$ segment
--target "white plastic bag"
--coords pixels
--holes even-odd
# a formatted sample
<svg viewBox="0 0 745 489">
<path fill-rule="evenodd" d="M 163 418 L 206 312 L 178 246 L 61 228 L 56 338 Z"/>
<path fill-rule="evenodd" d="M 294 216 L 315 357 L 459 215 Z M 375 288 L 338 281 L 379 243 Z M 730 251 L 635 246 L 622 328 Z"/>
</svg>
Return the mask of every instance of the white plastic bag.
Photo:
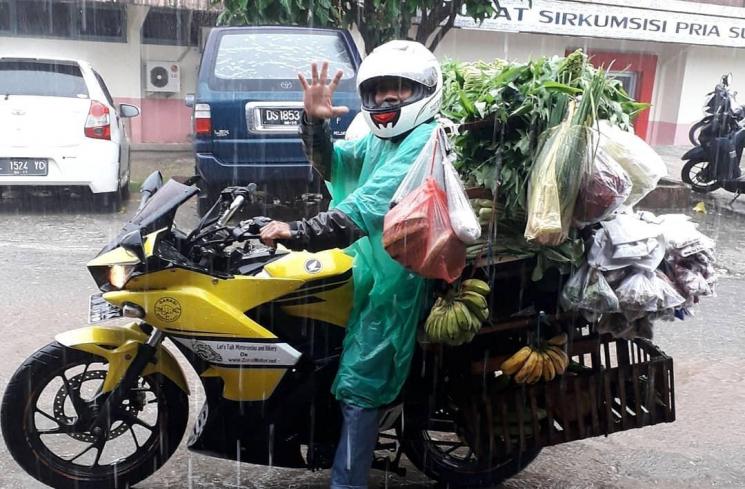
<svg viewBox="0 0 745 489">
<path fill-rule="evenodd" d="M 446 154 L 439 134 L 442 130 L 434 130 L 430 138 L 422 149 L 417 158 L 411 166 L 392 198 L 391 203 L 391 207 L 397 204 L 410 194 L 423 185 L 428 178 L 432 178 L 436 183 L 444 189 L 445 185 L 443 160 L 445 159 Z"/>
<path fill-rule="evenodd" d="M 667 174 L 667 168 L 662 158 L 645 141 L 633 134 L 611 125 L 606 121 L 600 121 L 600 147 L 614 158 L 628 174 L 632 182 L 632 188 L 631 193 L 624 203 L 628 206 L 633 206 L 655 188 L 659 179 Z"/>
<path fill-rule="evenodd" d="M 481 235 L 481 226 L 475 213 L 468 199 L 462 182 L 450 160 L 450 158 L 446 158 L 443 163 L 445 176 L 445 188 L 448 204 L 448 210 L 452 227 L 457 237 L 465 244 L 471 244 L 477 241 Z"/>
</svg>

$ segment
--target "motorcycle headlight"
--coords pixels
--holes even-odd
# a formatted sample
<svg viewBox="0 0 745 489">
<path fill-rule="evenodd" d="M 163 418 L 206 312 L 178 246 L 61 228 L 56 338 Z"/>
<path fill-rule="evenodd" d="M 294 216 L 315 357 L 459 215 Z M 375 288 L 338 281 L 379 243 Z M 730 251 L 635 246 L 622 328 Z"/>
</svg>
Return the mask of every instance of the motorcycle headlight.
<svg viewBox="0 0 745 489">
<path fill-rule="evenodd" d="M 109 269 L 108 276 L 108 280 L 111 285 L 117 289 L 121 289 L 126 283 L 134 271 L 136 267 L 133 265 L 112 265 Z"/>
</svg>

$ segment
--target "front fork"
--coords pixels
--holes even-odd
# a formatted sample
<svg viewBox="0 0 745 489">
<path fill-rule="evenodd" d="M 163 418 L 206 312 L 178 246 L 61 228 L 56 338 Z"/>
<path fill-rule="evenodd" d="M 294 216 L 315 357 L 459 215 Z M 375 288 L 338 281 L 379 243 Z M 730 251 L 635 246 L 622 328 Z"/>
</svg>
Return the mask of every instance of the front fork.
<svg viewBox="0 0 745 489">
<path fill-rule="evenodd" d="M 101 395 L 106 397 L 98 413 L 95 418 L 91 427 L 91 431 L 95 436 L 107 435 L 112 424 L 112 419 L 116 421 L 114 414 L 115 414 L 121 404 L 127 397 L 130 393 L 130 389 L 135 386 L 140 375 L 149 363 L 152 362 L 165 336 L 163 332 L 154 327 L 147 341 L 139 346 L 135 357 L 127 369 L 121 380 L 110 393 Z"/>
</svg>

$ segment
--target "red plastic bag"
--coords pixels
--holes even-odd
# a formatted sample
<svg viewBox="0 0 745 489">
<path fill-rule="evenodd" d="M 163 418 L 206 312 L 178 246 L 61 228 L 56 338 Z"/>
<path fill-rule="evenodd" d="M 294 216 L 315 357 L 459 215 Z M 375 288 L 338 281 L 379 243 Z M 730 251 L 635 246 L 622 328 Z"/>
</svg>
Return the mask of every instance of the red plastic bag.
<svg viewBox="0 0 745 489">
<path fill-rule="evenodd" d="M 405 267 L 426 278 L 446 280 L 449 284 L 458 278 L 465 267 L 465 245 L 459 240 L 452 227 L 449 216 L 447 199 L 444 189 L 431 177 L 427 177 L 423 184 L 405 197 L 386 214 L 384 222 L 383 243 L 386 250 L 393 258 Z"/>
</svg>

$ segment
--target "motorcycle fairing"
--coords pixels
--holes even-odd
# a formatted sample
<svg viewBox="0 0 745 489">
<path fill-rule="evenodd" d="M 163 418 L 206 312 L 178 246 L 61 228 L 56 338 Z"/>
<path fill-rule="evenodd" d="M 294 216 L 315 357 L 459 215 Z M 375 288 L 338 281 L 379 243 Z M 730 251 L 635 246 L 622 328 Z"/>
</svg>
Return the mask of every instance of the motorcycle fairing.
<svg viewBox="0 0 745 489">
<path fill-rule="evenodd" d="M 314 253 L 291 253 L 266 265 L 264 271 L 254 276 L 233 276 L 229 278 L 218 278 L 199 271 L 174 267 L 133 277 L 127 282 L 125 290 L 105 293 L 104 299 L 121 308 L 126 303 L 136 304 L 145 312 L 144 321 L 162 330 L 210 365 L 199 374 L 205 377 L 220 377 L 223 382 L 223 396 L 234 401 L 260 401 L 268 399 L 292 363 L 281 358 L 283 354 L 295 350 L 271 331 L 271 317 L 264 327 L 248 314 L 251 310 L 270 304 L 278 306 L 283 312 L 296 318 L 315 319 L 340 326 L 346 323 L 352 301 L 352 258 L 337 249 Z M 230 356 L 246 343 L 266 344 L 263 350 L 245 350 L 246 356 Z M 223 347 L 220 352 L 215 349 L 215 345 Z"/>
<path fill-rule="evenodd" d="M 680 159 L 687 160 L 699 160 L 703 161 L 707 160 L 706 152 L 702 146 L 695 146 L 685 153 Z"/>
<path fill-rule="evenodd" d="M 204 378 L 206 399 L 188 442 L 190 450 L 213 456 L 250 463 L 283 467 L 303 467 L 326 468 L 330 467 L 341 424 L 341 415 L 338 404 L 330 394 L 330 387 L 338 367 L 338 362 L 331 362 L 325 365 L 317 365 L 301 360 L 297 367 L 285 375 L 277 388 L 276 395 L 264 402 L 237 402 L 223 397 L 220 378 Z M 304 458 L 301 451 L 301 444 L 308 447 Z"/>
<path fill-rule="evenodd" d="M 112 391 L 121 380 L 135 357 L 140 344 L 144 344 L 149 336 L 142 331 L 137 323 L 131 323 L 124 326 L 93 326 L 67 331 L 56 336 L 55 340 L 65 346 L 93 354 L 105 359 L 110 364 L 102 388 L 103 394 Z M 158 373 L 163 375 L 171 380 L 188 395 L 190 391 L 184 373 L 174 356 L 161 345 L 155 356 L 155 363 L 149 363 L 143 371 L 143 375 Z"/>
</svg>

